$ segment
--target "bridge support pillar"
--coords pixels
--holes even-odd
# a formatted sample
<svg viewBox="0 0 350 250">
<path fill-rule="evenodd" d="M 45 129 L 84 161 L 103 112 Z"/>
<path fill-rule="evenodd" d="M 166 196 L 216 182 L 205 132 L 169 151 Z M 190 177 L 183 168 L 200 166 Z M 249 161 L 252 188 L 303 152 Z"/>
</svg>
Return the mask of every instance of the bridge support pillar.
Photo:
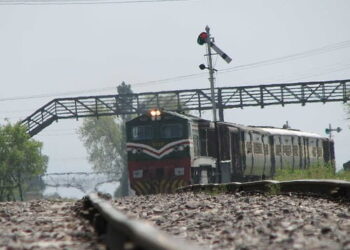
<svg viewBox="0 0 350 250">
<path fill-rule="evenodd" d="M 224 108 L 222 102 L 222 96 L 221 89 L 218 89 L 218 104 L 217 104 L 219 116 L 219 121 L 223 122 L 224 120 Z"/>
</svg>

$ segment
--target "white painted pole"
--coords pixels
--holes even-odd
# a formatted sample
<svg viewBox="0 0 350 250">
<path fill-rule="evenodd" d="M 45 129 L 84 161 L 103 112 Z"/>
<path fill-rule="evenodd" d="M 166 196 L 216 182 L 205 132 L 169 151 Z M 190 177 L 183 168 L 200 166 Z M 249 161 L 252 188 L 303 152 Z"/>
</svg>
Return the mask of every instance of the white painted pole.
<svg viewBox="0 0 350 250">
<path fill-rule="evenodd" d="M 216 106 L 215 94 L 214 87 L 215 78 L 214 77 L 214 71 L 212 63 L 212 59 L 211 44 L 210 29 L 207 25 L 205 29 L 208 36 L 207 39 L 207 43 L 208 61 L 209 78 L 210 84 L 211 94 L 213 114 L 213 121 L 215 122 L 217 121 Z"/>
</svg>

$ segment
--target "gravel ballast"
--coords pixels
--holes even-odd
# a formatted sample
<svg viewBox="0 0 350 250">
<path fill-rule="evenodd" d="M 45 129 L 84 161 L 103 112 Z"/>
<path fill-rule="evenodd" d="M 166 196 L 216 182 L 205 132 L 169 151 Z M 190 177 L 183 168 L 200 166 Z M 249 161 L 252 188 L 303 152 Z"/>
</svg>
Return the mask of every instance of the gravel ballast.
<svg viewBox="0 0 350 250">
<path fill-rule="evenodd" d="M 143 196 L 128 197 L 115 200 L 114 205 L 117 209 L 131 217 L 148 221 L 163 230 L 179 238 L 190 240 L 198 244 L 214 249 L 350 249 L 350 211 L 349 204 L 341 203 L 321 198 L 307 196 L 285 195 L 269 195 L 240 193 L 228 194 L 182 193 L 180 194 Z"/>
<path fill-rule="evenodd" d="M 0 249 L 106 249 L 99 242 L 93 228 L 91 227 L 89 223 L 78 216 L 75 211 L 76 207 L 76 202 L 72 201 L 65 201 L 59 200 L 55 201 L 41 200 L 24 202 L 0 202 Z"/>
</svg>

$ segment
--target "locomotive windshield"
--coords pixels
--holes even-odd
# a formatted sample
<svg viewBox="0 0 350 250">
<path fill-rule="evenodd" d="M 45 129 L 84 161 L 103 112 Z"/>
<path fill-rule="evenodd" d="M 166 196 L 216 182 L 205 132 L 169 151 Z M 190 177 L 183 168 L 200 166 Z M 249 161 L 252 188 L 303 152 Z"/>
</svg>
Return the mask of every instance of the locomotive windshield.
<svg viewBox="0 0 350 250">
<path fill-rule="evenodd" d="M 131 139 L 135 141 L 142 140 L 163 139 L 172 139 L 181 138 L 184 136 L 183 125 L 178 123 L 160 124 L 156 123 L 152 123 L 152 125 L 145 125 L 133 126 L 131 130 Z"/>
<path fill-rule="evenodd" d="M 132 139 L 135 140 L 143 140 L 152 139 L 153 137 L 153 127 L 150 125 L 146 125 L 148 126 L 136 126 L 132 128 Z"/>
<path fill-rule="evenodd" d="M 165 124 L 161 126 L 161 138 L 169 139 L 174 138 L 179 138 L 183 136 L 182 124 Z"/>
</svg>

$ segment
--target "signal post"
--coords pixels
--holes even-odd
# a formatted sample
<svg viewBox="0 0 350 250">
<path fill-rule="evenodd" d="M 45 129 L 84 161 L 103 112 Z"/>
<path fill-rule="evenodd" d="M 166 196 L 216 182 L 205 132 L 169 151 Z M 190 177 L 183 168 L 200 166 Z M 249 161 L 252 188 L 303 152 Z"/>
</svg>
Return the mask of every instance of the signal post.
<svg viewBox="0 0 350 250">
<path fill-rule="evenodd" d="M 212 105 L 213 119 L 215 127 L 215 135 L 216 141 L 215 139 L 216 149 L 216 162 L 217 172 L 218 178 L 216 178 L 219 183 L 221 183 L 221 172 L 220 161 L 221 163 L 220 154 L 220 140 L 218 132 L 217 121 L 216 101 L 215 94 L 215 82 L 214 71 L 217 70 L 213 68 L 212 59 L 212 53 L 211 48 L 219 55 L 228 63 L 229 63 L 233 60 L 227 55 L 219 48 L 214 44 L 214 38 L 211 36 L 208 24 L 205 28 L 205 32 L 200 33 L 197 39 L 197 43 L 200 45 L 207 44 L 207 54 L 205 55 L 208 59 L 208 67 L 203 64 L 199 65 L 200 70 L 208 69 L 209 73 L 209 77 L 211 94 L 211 101 Z M 219 120 L 222 121 L 224 120 L 223 115 L 223 111 L 219 109 Z M 220 99 L 221 104 L 221 92 L 217 99 Z"/>
</svg>

